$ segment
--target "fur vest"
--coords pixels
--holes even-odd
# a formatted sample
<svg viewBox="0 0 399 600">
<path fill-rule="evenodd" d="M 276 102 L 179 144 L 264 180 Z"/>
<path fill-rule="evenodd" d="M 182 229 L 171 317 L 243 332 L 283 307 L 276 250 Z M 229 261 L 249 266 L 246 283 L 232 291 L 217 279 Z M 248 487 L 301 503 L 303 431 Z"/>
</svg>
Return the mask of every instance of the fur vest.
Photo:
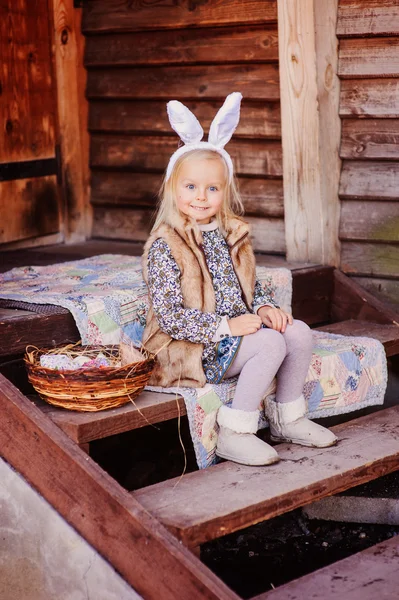
<svg viewBox="0 0 399 600">
<path fill-rule="evenodd" d="M 215 297 L 212 278 L 208 269 L 202 247 L 202 235 L 196 224 L 189 218 L 180 218 L 174 227 L 164 224 L 151 234 L 144 247 L 143 260 L 143 277 L 148 286 L 148 252 L 155 240 L 161 238 L 167 243 L 180 271 L 180 282 L 185 308 L 194 308 L 206 312 L 215 312 Z M 150 305 L 142 343 L 148 350 L 157 354 L 157 360 L 149 385 L 165 387 L 181 386 L 192 387 L 204 387 L 206 380 L 202 365 L 203 344 L 194 343 L 189 341 L 175 340 L 161 330 L 153 310 Z M 249 225 L 240 218 L 234 217 L 228 224 L 225 238 L 229 247 L 233 266 L 242 289 L 243 299 L 251 311 L 255 284 L 255 259 L 249 236 Z"/>
</svg>

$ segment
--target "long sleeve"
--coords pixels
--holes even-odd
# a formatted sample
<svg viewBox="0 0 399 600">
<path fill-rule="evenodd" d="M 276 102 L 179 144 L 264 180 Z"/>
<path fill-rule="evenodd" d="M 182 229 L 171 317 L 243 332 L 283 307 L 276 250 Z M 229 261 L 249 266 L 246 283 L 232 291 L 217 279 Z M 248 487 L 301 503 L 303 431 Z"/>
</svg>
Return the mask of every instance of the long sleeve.
<svg viewBox="0 0 399 600">
<path fill-rule="evenodd" d="M 175 339 L 180 340 L 186 340 L 196 343 L 211 343 L 223 319 L 214 313 L 206 313 L 197 309 L 185 308 L 180 283 L 180 271 L 167 243 L 161 239 L 157 239 L 151 247 L 148 256 L 148 284 L 150 297 L 155 314 L 161 329 Z"/>
<path fill-rule="evenodd" d="M 266 293 L 258 279 L 256 279 L 255 286 L 253 303 L 252 304 L 253 310 L 256 315 L 258 309 L 264 306 L 271 306 L 276 308 L 280 308 L 273 299 Z"/>
</svg>

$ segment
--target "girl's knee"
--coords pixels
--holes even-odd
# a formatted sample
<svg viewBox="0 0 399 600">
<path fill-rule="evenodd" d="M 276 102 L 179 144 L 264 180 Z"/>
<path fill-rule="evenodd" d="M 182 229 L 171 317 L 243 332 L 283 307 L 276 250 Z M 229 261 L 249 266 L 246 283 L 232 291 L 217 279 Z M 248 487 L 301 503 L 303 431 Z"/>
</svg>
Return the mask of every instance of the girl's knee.
<svg viewBox="0 0 399 600">
<path fill-rule="evenodd" d="M 275 330 L 263 328 L 258 331 L 259 336 L 261 340 L 261 351 L 264 351 L 269 357 L 271 352 L 276 355 L 282 359 L 285 357 L 287 350 L 286 342 L 283 335 L 279 332 Z"/>
<path fill-rule="evenodd" d="M 293 344 L 303 346 L 313 346 L 313 339 L 312 332 L 308 325 L 302 321 L 294 319 L 293 324 L 287 326 L 285 333 L 283 334 L 286 342 L 288 346 Z"/>
</svg>

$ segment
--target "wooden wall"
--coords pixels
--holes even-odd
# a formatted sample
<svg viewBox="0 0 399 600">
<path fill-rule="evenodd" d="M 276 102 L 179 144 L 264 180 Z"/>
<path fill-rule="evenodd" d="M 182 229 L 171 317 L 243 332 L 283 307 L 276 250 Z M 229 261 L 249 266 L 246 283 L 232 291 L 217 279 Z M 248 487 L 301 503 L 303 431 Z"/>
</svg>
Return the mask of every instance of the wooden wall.
<svg viewBox="0 0 399 600">
<path fill-rule="evenodd" d="M 399 0 L 340 0 L 337 28 L 337 34 L 340 39 L 339 54 L 339 74 L 341 81 L 340 115 L 342 119 L 342 135 L 340 155 L 343 160 L 340 183 L 341 212 L 340 235 L 342 245 L 341 267 L 344 272 L 354 275 L 361 284 L 372 291 L 377 291 L 389 300 L 399 305 Z"/>
<path fill-rule="evenodd" d="M 155 206 L 155 196 L 170 155 L 177 148 L 178 139 L 168 124 L 165 103 L 171 99 L 181 100 L 195 112 L 207 133 L 210 122 L 228 93 L 239 90 L 243 93 L 242 118 L 233 141 L 227 146 L 235 162 L 247 214 L 253 226 L 255 246 L 260 251 L 283 253 L 285 248 L 279 94 L 277 24 L 277 0 L 217 0 L 210 2 L 187 0 L 155 0 L 145 3 L 126 0 L 88 0 L 84 5 L 83 28 L 86 38 L 85 64 L 88 71 L 89 125 L 91 136 L 92 202 L 94 210 L 93 237 L 136 240 L 146 240 Z"/>
</svg>

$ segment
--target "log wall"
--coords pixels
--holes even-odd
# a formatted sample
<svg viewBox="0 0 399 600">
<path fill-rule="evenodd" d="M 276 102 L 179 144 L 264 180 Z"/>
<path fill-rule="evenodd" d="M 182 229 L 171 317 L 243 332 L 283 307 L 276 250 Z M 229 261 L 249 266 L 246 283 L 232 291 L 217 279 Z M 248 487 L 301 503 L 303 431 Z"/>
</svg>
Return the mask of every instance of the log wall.
<svg viewBox="0 0 399 600">
<path fill-rule="evenodd" d="M 275 0 L 217 0 L 213 3 L 156 0 L 149 3 L 139 3 L 126 0 L 89 0 L 84 4 L 83 31 L 86 36 L 85 65 L 88 71 L 89 127 L 91 135 L 92 202 L 94 212 L 93 237 L 136 240 L 145 240 L 150 228 L 162 175 L 171 154 L 178 147 L 178 138 L 171 129 L 166 116 L 166 102 L 171 99 L 180 99 L 197 115 L 207 134 L 211 120 L 227 94 L 233 91 L 241 91 L 244 97 L 240 124 L 228 149 L 234 159 L 248 219 L 253 226 L 255 248 L 261 251 L 283 253 L 285 247 L 278 67 L 277 8 Z"/>
<path fill-rule="evenodd" d="M 337 34 L 340 39 L 339 54 L 339 74 L 341 82 L 340 115 L 342 119 L 342 134 L 340 154 L 343 160 L 340 183 L 341 212 L 340 237 L 342 246 L 341 267 L 343 271 L 358 278 L 359 283 L 374 292 L 379 292 L 387 299 L 399 305 L 399 0 L 340 0 L 337 28 Z"/>
</svg>

